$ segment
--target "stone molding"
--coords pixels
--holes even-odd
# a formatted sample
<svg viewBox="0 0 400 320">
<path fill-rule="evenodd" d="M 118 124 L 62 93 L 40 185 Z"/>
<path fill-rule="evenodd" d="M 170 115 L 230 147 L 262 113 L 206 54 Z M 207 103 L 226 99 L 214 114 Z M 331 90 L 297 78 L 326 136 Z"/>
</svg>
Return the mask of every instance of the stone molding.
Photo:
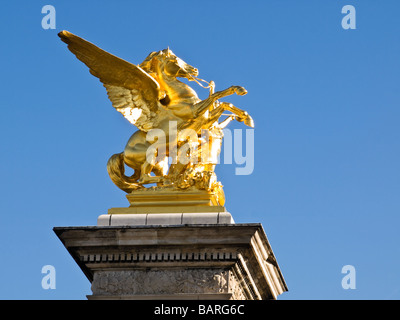
<svg viewBox="0 0 400 320">
<path fill-rule="evenodd" d="M 114 253 L 96 253 L 84 254 L 79 257 L 80 261 L 84 263 L 114 263 L 112 262 L 120 263 L 143 262 L 172 262 L 182 261 L 180 262 L 189 261 L 235 261 L 237 258 L 237 252 L 181 252 L 183 253 L 175 252 L 164 252 L 156 253 L 152 252 L 132 253 L 122 253 L 116 252 Z"/>
</svg>

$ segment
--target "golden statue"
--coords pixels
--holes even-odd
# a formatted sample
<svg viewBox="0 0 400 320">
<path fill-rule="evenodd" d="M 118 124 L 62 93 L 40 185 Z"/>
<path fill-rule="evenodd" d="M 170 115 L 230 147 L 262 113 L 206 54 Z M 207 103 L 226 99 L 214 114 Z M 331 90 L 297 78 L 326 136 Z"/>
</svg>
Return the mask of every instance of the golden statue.
<svg viewBox="0 0 400 320">
<path fill-rule="evenodd" d="M 214 169 L 217 163 L 223 137 L 222 130 L 231 120 L 235 119 L 249 126 L 254 127 L 253 119 L 244 111 L 228 103 L 217 100 L 232 94 L 244 95 L 248 92 L 241 86 L 232 86 L 222 91 L 214 92 L 215 84 L 198 78 L 198 70 L 177 57 L 169 48 L 157 52 L 153 52 L 138 66 L 121 59 L 101 49 L 89 42 L 67 31 L 61 31 L 58 36 L 67 44 L 69 49 L 81 61 L 89 67 L 90 73 L 100 79 L 106 89 L 114 108 L 139 129 L 130 137 L 123 152 L 114 155 L 109 159 L 107 167 L 111 180 L 121 189 L 128 193 L 132 204 L 140 198 L 145 190 L 152 190 L 160 195 L 158 205 L 166 205 L 171 199 L 171 192 L 177 200 L 182 191 L 192 195 L 186 204 L 196 204 L 209 201 L 208 205 L 216 205 L 223 206 L 225 201 L 221 183 L 217 181 Z M 178 80 L 177 76 L 196 82 L 210 91 L 207 99 L 201 100 L 191 87 Z M 125 176 L 125 165 L 135 170 L 132 176 Z M 223 122 L 218 121 L 225 111 L 231 112 Z M 200 190 L 211 196 L 205 200 Z M 208 83 L 207 87 L 201 85 L 199 81 Z M 150 187 L 144 188 L 149 184 L 157 184 Z M 165 196 L 161 202 L 163 191 Z M 197 193 L 197 198 L 192 196 Z"/>
</svg>

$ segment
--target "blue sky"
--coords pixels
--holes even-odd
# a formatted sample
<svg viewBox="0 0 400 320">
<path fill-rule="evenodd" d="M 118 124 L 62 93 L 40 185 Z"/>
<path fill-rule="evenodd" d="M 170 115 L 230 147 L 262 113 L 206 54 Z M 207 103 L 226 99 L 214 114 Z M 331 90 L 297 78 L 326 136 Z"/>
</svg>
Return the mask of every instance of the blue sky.
<svg viewBox="0 0 400 320">
<path fill-rule="evenodd" d="M 320 1 L 232 1 L 48 1 L 4 1 L 0 14 L 1 56 L 0 178 L 1 246 L 0 299 L 84 299 L 90 292 L 90 284 L 53 232 L 53 226 L 95 225 L 98 216 L 107 212 L 107 208 L 128 206 L 125 194 L 113 185 L 107 175 L 106 164 L 110 155 L 121 151 L 135 128 L 113 109 L 100 82 L 71 54 L 57 36 L 58 31 L 66 29 L 133 63 L 140 63 L 150 52 L 170 47 L 176 55 L 199 69 L 201 78 L 215 81 L 218 90 L 233 85 L 243 85 L 250 92 L 245 96 L 233 96 L 223 99 L 247 110 L 255 121 L 255 166 L 252 175 L 235 176 L 235 164 L 221 164 L 217 169 L 218 178 L 223 184 L 227 200 L 226 207 L 237 223 L 262 223 L 289 288 L 279 299 L 400 299 L 399 199 L 400 183 L 400 107 L 400 26 L 398 18 L 399 1 L 346 0 Z M 42 6 L 52 4 L 56 10 L 56 30 L 44 30 L 41 26 Z M 43 265 L 53 265 L 56 270 L 56 290 L 44 290 L 41 286 Z M 349 4 L 356 8 L 356 30 L 344 30 L 341 25 L 343 6 Z M 344 290 L 341 285 L 344 265 L 354 265 L 356 272 L 356 289 Z M 231 123 L 230 128 L 244 128 L 243 124 Z M 193 84 L 201 97 L 205 90 Z"/>
</svg>

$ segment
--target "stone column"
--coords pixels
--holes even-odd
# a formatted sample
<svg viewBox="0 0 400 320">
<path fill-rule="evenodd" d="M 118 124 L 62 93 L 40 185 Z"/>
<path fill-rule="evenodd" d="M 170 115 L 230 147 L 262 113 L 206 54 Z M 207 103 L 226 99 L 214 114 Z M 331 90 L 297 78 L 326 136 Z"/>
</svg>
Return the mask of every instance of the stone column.
<svg viewBox="0 0 400 320">
<path fill-rule="evenodd" d="M 131 221 L 137 221 L 137 216 L 116 217 L 109 217 L 108 222 L 101 215 L 98 226 L 76 227 L 55 227 L 54 231 L 92 284 L 92 293 L 87 299 L 200 299 L 245 300 L 276 299 L 278 295 L 288 289 L 261 224 L 235 224 L 226 217 L 219 220 L 217 212 L 208 224 L 191 223 L 179 224 L 179 219 L 175 217 L 163 221 L 171 221 L 176 224 L 144 224 L 136 225 Z M 181 213 L 180 222 L 185 217 Z"/>
</svg>

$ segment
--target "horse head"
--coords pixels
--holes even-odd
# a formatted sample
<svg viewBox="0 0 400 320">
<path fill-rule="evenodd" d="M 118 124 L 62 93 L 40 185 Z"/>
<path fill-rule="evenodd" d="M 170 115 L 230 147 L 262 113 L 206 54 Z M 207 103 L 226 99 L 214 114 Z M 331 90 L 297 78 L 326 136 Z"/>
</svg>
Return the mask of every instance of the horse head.
<svg viewBox="0 0 400 320">
<path fill-rule="evenodd" d="M 152 73 L 157 73 L 159 69 L 162 72 L 167 76 L 176 78 L 177 77 L 187 78 L 187 79 L 191 80 L 198 75 L 198 69 L 188 64 L 184 61 L 178 57 L 168 48 L 161 51 L 155 52 L 150 53 L 148 57 L 140 65 L 140 67 L 147 72 Z"/>
</svg>

